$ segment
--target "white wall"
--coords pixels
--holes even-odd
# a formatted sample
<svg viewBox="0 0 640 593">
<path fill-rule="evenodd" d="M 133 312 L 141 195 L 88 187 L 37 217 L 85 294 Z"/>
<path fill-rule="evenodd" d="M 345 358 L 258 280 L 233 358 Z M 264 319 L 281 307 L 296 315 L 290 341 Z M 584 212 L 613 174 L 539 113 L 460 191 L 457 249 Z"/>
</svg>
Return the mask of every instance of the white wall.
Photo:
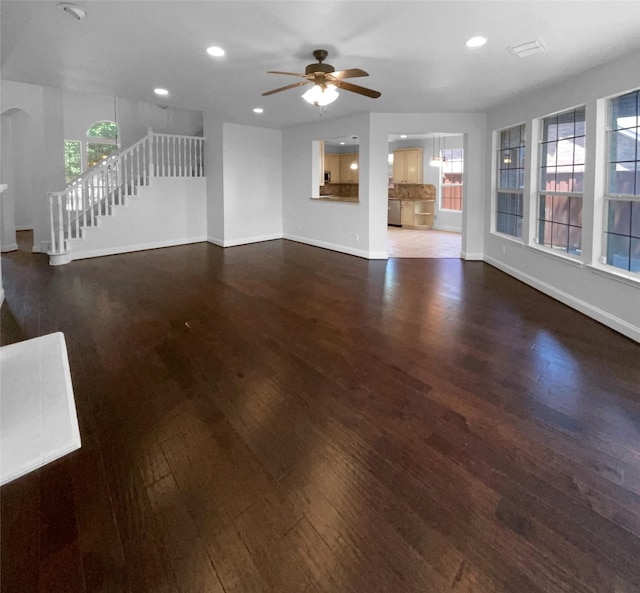
<svg viewBox="0 0 640 593">
<path fill-rule="evenodd" d="M 321 121 L 316 124 L 287 129 L 283 133 L 283 226 L 285 238 L 368 258 L 386 258 L 386 248 L 373 252 L 370 247 L 370 213 L 369 174 L 370 170 L 369 131 L 369 115 L 330 121 Z M 314 141 L 357 135 L 359 147 L 359 203 L 339 202 L 325 202 L 311 199 L 318 191 L 318 159 L 313 147 Z M 385 135 L 382 178 L 385 192 L 387 191 L 387 139 Z M 384 228 L 386 233 L 387 202 L 385 195 L 384 210 Z"/>
<path fill-rule="evenodd" d="M 21 119 L 12 121 L 12 149 L 8 148 L 3 141 L 2 165 L 3 176 L 7 167 L 11 167 L 10 176 L 15 187 L 9 189 L 5 198 L 15 203 L 11 209 L 14 213 L 13 225 L 16 225 L 15 214 L 16 210 L 24 215 L 20 220 L 21 226 L 34 227 L 34 251 L 40 251 L 41 241 L 46 241 L 48 236 L 45 213 L 47 187 L 50 183 L 46 177 L 46 173 L 51 170 L 52 164 L 56 162 L 56 157 L 51 150 L 47 150 L 45 142 L 45 131 L 49 140 L 55 125 L 45 130 L 45 89 L 40 86 L 6 81 L 2 81 L 0 96 L 0 112 L 15 118 L 14 113 L 22 112 Z M 37 167 L 23 166 L 24 162 L 21 157 L 28 154 L 28 162 L 39 163 Z M 20 146 L 21 155 L 15 152 L 9 157 L 5 150 L 12 150 Z M 56 96 L 51 97 L 56 104 Z M 14 125 L 20 120 L 20 125 Z"/>
<path fill-rule="evenodd" d="M 224 246 L 234 245 L 278 238 L 282 238 L 282 133 L 278 130 L 226 123 L 223 126 L 223 181 L 224 203 Z"/>
<path fill-rule="evenodd" d="M 198 111 L 163 107 L 152 103 L 137 101 L 96 94 L 68 91 L 64 91 L 64 134 L 66 140 L 84 140 L 89 126 L 98 121 L 115 121 L 119 126 L 119 145 L 124 148 L 131 145 L 146 135 L 149 128 L 158 133 L 194 135 L 202 129 L 202 113 Z"/>
<path fill-rule="evenodd" d="M 59 191 L 65 188 L 63 140 L 68 139 L 84 140 L 87 128 L 95 121 L 113 119 L 114 113 L 113 97 L 109 97 L 9 81 L 2 81 L 0 100 L 2 114 L 23 112 L 23 125 L 18 126 L 12 119 L 12 157 L 2 156 L 2 169 L 11 165 L 12 186 L 6 198 L 12 207 L 18 228 L 34 227 L 34 252 L 45 250 L 49 240 L 48 205 L 46 194 L 50 191 Z M 146 135 L 149 126 L 157 132 L 183 134 L 193 134 L 202 130 L 202 113 L 195 111 L 169 108 L 163 109 L 154 104 L 122 99 L 117 99 L 116 115 L 121 129 L 121 144 L 124 148 Z M 29 157 L 17 159 L 17 147 Z"/>
<path fill-rule="evenodd" d="M 126 197 L 126 205 L 113 207 L 113 216 L 101 218 L 98 227 L 83 228 L 83 238 L 69 241 L 72 260 L 198 242 L 206 241 L 206 178 L 151 178 L 149 187 L 138 187 L 138 196 Z"/>
<path fill-rule="evenodd" d="M 523 234 L 530 240 L 520 241 L 490 233 L 493 216 L 493 183 L 494 153 L 493 134 L 489 133 L 485 148 L 493 161 L 486 166 L 488 173 L 485 188 L 485 257 L 486 261 L 626 335 L 640 342 L 640 278 L 615 272 L 615 268 L 602 266 L 598 262 L 601 248 L 604 178 L 602 162 L 606 154 L 605 122 L 599 128 L 595 116 L 598 111 L 606 118 L 603 98 L 640 88 L 640 53 L 636 52 L 612 63 L 600 66 L 588 72 L 544 88 L 538 89 L 506 102 L 492 110 L 488 115 L 487 125 L 490 132 L 523 123 L 527 123 L 527 146 L 530 156 L 538 147 L 533 141 L 534 121 L 549 114 L 586 104 L 587 121 L 586 156 L 587 167 L 583 203 L 583 254 L 580 262 L 550 255 L 535 246 L 535 186 L 536 174 L 526 170 L 525 199 L 525 212 L 529 214 L 529 225 Z"/>
</svg>

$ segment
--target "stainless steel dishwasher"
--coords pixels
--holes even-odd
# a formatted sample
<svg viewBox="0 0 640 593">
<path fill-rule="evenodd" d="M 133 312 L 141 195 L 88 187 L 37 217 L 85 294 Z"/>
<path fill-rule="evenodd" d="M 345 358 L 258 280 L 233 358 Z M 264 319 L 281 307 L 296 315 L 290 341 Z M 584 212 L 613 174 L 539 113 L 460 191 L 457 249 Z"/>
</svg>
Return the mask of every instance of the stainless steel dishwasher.
<svg viewBox="0 0 640 593">
<path fill-rule="evenodd" d="M 388 225 L 401 226 L 401 199 L 388 199 Z"/>
</svg>

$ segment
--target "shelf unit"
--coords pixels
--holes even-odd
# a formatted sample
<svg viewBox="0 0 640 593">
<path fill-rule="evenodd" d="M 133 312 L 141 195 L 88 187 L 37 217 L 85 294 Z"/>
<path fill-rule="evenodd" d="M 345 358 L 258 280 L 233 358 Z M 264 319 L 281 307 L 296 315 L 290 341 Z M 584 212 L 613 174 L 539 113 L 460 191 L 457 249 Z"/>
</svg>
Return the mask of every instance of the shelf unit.
<svg viewBox="0 0 640 593">
<path fill-rule="evenodd" d="M 435 199 L 429 200 L 402 200 L 401 207 L 401 222 L 403 228 L 407 228 L 423 230 L 428 230 L 433 227 L 434 217 Z"/>
</svg>

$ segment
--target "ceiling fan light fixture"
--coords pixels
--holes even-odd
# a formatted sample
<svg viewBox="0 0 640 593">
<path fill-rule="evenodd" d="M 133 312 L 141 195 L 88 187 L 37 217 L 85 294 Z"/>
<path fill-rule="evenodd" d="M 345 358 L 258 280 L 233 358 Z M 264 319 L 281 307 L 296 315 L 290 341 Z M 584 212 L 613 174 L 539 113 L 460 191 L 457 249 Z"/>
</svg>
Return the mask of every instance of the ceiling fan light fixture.
<svg viewBox="0 0 640 593">
<path fill-rule="evenodd" d="M 333 102 L 338 98 L 339 94 L 335 86 L 331 84 L 327 84 L 324 88 L 320 85 L 315 85 L 302 95 L 302 98 L 309 103 L 316 106 L 325 106 Z"/>
</svg>

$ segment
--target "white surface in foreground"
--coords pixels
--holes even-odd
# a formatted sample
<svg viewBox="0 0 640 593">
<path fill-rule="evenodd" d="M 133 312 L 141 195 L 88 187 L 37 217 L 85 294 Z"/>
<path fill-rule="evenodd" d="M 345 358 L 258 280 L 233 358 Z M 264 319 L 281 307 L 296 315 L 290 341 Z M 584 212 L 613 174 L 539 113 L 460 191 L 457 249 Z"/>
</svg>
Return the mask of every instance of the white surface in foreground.
<svg viewBox="0 0 640 593">
<path fill-rule="evenodd" d="M 78 448 L 81 444 L 65 340 L 62 333 L 58 332 L 0 348 L 0 484 L 4 484 L 46 464 Z"/>
</svg>

